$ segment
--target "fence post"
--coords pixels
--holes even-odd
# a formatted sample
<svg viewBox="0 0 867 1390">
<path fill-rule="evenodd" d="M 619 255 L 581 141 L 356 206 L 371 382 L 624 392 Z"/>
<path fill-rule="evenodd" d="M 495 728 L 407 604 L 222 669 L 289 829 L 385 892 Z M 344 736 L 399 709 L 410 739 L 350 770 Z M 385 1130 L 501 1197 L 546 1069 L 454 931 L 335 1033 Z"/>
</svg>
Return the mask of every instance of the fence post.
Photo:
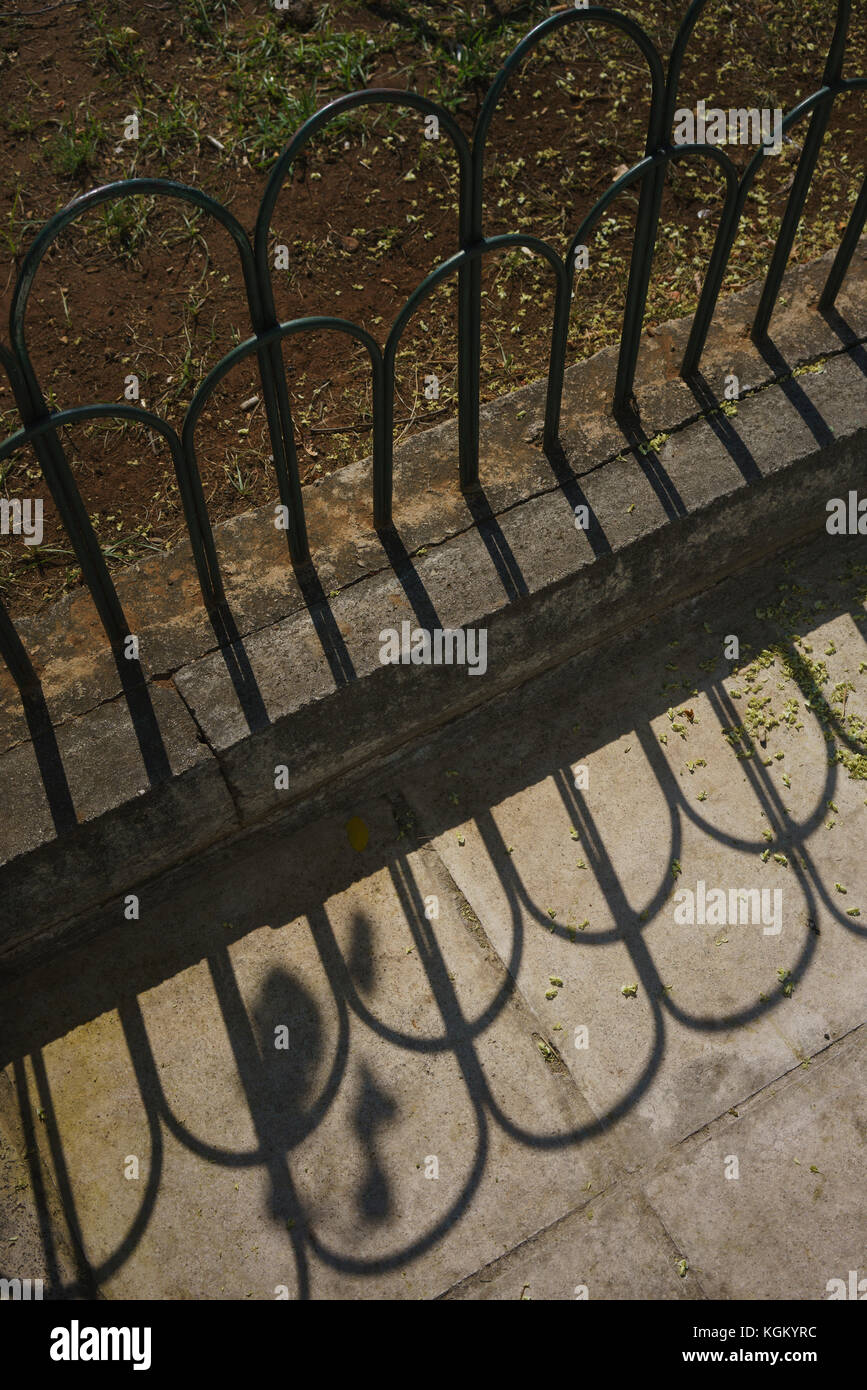
<svg viewBox="0 0 867 1390">
<path fill-rule="evenodd" d="M 68 533 L 78 562 L 112 648 L 116 651 L 122 651 L 128 631 L 125 615 L 63 449 L 55 431 L 51 429 L 31 442 L 64 526 Z M 34 407 L 28 399 L 17 402 L 25 430 L 50 418 L 50 413 L 33 378 L 30 384 L 38 404 Z"/>
<path fill-rule="evenodd" d="M 832 309 L 867 219 L 867 176 L 864 181 L 824 288 L 818 302 L 819 309 L 824 311 Z"/>
<path fill-rule="evenodd" d="M 851 0 L 838 0 L 836 23 L 823 74 L 823 86 L 829 89 L 827 98 L 816 108 L 807 134 L 754 321 L 751 336 L 753 341 L 758 342 L 765 338 L 794 241 L 831 113 L 837 84 L 840 80 L 851 9 Z"/>
<path fill-rule="evenodd" d="M 633 243 L 613 404 L 614 411 L 618 412 L 628 408 L 633 394 L 634 380 L 640 345 L 640 339 L 649 285 L 665 176 L 665 165 L 661 162 L 643 176 Z M 649 140 L 646 152 L 650 156 L 654 151 Z"/>
</svg>

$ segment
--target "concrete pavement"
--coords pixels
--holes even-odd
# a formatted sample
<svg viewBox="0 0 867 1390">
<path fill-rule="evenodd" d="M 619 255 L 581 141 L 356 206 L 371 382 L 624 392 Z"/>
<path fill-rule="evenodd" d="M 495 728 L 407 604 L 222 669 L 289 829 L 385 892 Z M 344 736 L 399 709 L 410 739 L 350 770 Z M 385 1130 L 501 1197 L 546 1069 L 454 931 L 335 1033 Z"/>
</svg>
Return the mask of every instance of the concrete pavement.
<svg viewBox="0 0 867 1390">
<path fill-rule="evenodd" d="M 159 1298 L 825 1299 L 830 1279 L 867 1276 L 867 1028 L 867 741 L 864 541 L 825 537 L 483 706 L 348 790 L 344 808 L 290 831 L 272 826 L 143 889 L 138 920 L 125 920 L 122 897 L 92 924 L 93 939 L 0 988 L 0 1165 L 6 1214 L 0 1226 L 0 1275 L 47 1278 L 52 1296 Z M 729 638 L 738 637 L 740 658 L 725 658 Z"/>
</svg>

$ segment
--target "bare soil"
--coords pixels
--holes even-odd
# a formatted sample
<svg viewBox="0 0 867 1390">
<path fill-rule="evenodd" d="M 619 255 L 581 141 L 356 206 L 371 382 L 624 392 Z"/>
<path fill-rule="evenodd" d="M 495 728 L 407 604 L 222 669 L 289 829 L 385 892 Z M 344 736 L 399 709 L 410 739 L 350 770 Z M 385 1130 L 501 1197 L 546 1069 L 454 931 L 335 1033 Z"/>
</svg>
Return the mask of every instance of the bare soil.
<svg viewBox="0 0 867 1390">
<path fill-rule="evenodd" d="M 490 79 L 523 34 L 554 7 L 536 3 L 294 3 L 285 14 L 250 0 L 129 5 L 109 0 L 42 6 L 32 0 L 23 10 L 0 10 L 0 223 L 2 308 L 6 313 L 24 253 L 41 225 L 75 194 L 130 175 L 169 177 L 211 192 L 251 233 L 269 169 L 305 115 L 342 93 L 365 85 L 414 88 L 449 106 L 469 134 Z M 223 354 L 251 333 L 237 259 L 230 237 L 211 219 L 175 201 L 137 198 L 104 205 L 61 236 L 40 266 L 27 314 L 27 341 L 46 396 L 56 407 L 122 399 L 129 374 L 139 377 L 142 403 L 178 427 L 195 388 Z M 419 114 L 391 115 L 380 108 L 353 116 L 312 146 L 285 185 L 272 221 L 273 240 L 289 247 L 289 270 L 274 273 L 280 318 L 326 313 L 353 319 L 383 341 L 395 316 L 424 275 L 457 249 L 457 169 L 447 140 L 427 141 Z M 580 221 L 609 183 L 644 151 L 649 86 L 641 56 L 616 33 L 599 25 L 548 40 L 507 89 L 492 128 L 487 166 L 486 232 L 525 231 L 543 237 L 562 252 Z M 790 6 L 758 1 L 710 6 L 693 37 L 681 84 L 681 105 L 791 107 L 819 85 L 834 18 L 828 0 L 802 0 Z M 124 565 L 176 543 L 185 529 L 170 458 L 161 441 L 132 426 L 99 424 L 68 429 L 65 436 L 79 486 L 110 564 Z M 344 338 L 322 332 L 285 345 L 303 481 L 308 483 L 369 452 L 371 419 L 366 355 Z M 539 261 L 517 252 L 486 259 L 482 394 L 486 400 L 545 374 L 553 301 L 549 276 Z M 215 395 L 199 429 L 199 464 L 213 522 L 275 500 L 277 491 L 261 402 L 242 408 L 257 392 L 255 366 L 232 372 Z M 721 209 L 721 180 L 711 168 L 682 164 L 669 177 L 645 326 L 693 311 Z M 455 281 L 428 300 L 407 330 L 399 364 L 396 436 L 454 414 L 456 381 Z M 81 579 L 30 450 L 0 465 L 0 496 L 45 498 L 45 537 L 39 548 L 0 536 L 0 596 L 14 614 L 33 610 Z M 570 362 L 588 356 L 619 336 L 637 196 L 631 190 L 605 215 L 572 309 Z M 837 244 L 864 175 L 864 99 L 838 101 L 793 256 L 805 262 Z M 765 272 L 799 152 L 804 124 L 757 178 L 723 292 L 730 292 Z M 667 54 L 686 0 L 629 0 L 621 5 Z M 858 6 L 850 34 L 846 75 L 867 71 L 867 9 Z M 0 433 L 19 426 L 8 384 L 0 378 Z M 425 398 L 425 377 L 439 378 L 439 399 Z M 124 139 L 126 119 L 139 117 L 139 139 Z M 733 145 L 728 152 L 743 167 L 753 150 Z"/>
</svg>

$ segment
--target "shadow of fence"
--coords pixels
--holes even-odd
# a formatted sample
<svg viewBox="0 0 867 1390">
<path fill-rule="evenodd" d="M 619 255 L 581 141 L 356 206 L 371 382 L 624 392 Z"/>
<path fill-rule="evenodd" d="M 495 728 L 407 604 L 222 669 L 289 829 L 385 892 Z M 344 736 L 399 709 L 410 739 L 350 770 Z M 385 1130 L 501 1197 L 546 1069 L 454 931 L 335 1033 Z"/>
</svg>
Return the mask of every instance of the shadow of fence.
<svg viewBox="0 0 867 1390">
<path fill-rule="evenodd" d="M 747 1001 L 715 1011 L 690 1009 L 669 992 L 650 943 L 671 913 L 671 863 L 681 860 L 686 829 L 700 832 L 706 844 L 758 859 L 767 839 L 717 824 L 683 791 L 646 713 L 637 724 L 622 724 L 629 712 L 614 715 L 614 727 L 587 739 L 588 752 L 629 727 L 666 811 L 646 855 L 664 869 L 637 894 L 622 879 L 615 845 L 539 726 L 518 765 L 511 766 L 498 744 L 470 757 L 494 759 L 496 798 L 471 810 L 473 826 L 484 852 L 476 872 L 495 887 L 503 906 L 502 945 L 486 999 L 472 1008 L 447 956 L 448 934 L 428 916 L 423 863 L 432 839 L 468 814 L 425 801 L 421 813 L 398 792 L 389 796 L 398 835 L 374 853 L 367 875 L 388 877 L 381 923 L 357 906 L 341 927 L 330 904 L 354 882 L 351 860 L 306 871 L 309 849 L 267 854 L 268 881 L 256 883 L 255 902 L 233 930 L 232 945 L 261 927 L 306 919 L 313 973 L 325 983 L 318 996 L 296 959 L 297 943 L 274 935 L 254 989 L 243 985 L 221 925 L 220 879 L 206 872 L 191 901 L 173 889 L 144 933 L 119 932 L 75 954 L 76 991 L 69 991 L 70 966 L 61 961 L 46 967 L 25 999 L 5 985 L 0 1065 L 12 1065 L 36 1200 L 40 1206 L 51 1297 L 91 1297 L 134 1257 L 151 1223 L 165 1183 L 169 1140 L 210 1169 L 263 1175 L 266 1219 L 276 1224 L 294 1261 L 296 1297 L 313 1296 L 312 1263 L 363 1282 L 412 1265 L 467 1220 L 489 1172 L 495 1132 L 535 1154 L 578 1151 L 632 1113 L 666 1066 L 666 1035 L 674 1027 L 708 1037 L 748 1028 L 779 1010 L 785 995 L 761 995 L 758 981 L 744 980 Z M 515 989 L 534 934 L 574 948 L 591 966 L 596 952 L 620 944 L 650 1012 L 637 1044 L 624 1059 L 620 1094 L 578 1124 L 536 1128 L 497 1091 L 483 1052 L 486 1037 L 515 1005 Z M 69 1101 L 58 1114 L 44 1054 L 54 1040 L 111 1010 L 120 1021 L 150 1145 L 143 1191 L 136 1214 L 110 1253 L 93 1258 L 88 1221 L 78 1212 L 76 1162 L 67 1157 L 64 1133 Z M 460 1183 L 434 1219 L 400 1213 L 382 1140 L 403 1113 L 390 1077 L 446 1056 L 470 1115 L 473 1138 Z M 180 1117 L 159 1060 L 162 1040 L 146 1022 L 142 996 L 199 960 L 208 966 L 214 1017 L 193 1017 L 189 1039 L 222 1035 L 237 1076 L 232 1131 L 252 1133 L 249 1147 L 228 1148 Z M 797 819 L 788 811 L 770 771 L 759 757 L 740 762 L 755 810 L 787 854 L 798 913 L 787 910 L 787 954 L 793 986 L 804 982 L 819 950 L 818 918 L 860 940 L 867 930 L 834 900 L 819 871 L 812 842 L 839 790 L 841 763 L 825 756 L 811 788 L 812 805 Z M 597 916 L 612 923 L 576 934 L 539 902 L 491 809 L 521 789 L 547 781 L 552 787 L 602 900 Z M 299 1172 L 303 1145 L 335 1142 L 325 1124 L 340 1100 L 359 1160 L 348 1167 L 343 1202 L 351 1200 L 360 1239 L 396 1223 L 401 1237 L 372 1255 L 334 1241 L 318 1220 Z M 376 927 L 420 962 L 435 1028 L 413 1032 L 374 1001 L 383 967 Z M 863 756 L 866 752 L 789 641 L 780 640 L 774 651 L 798 682 L 814 731 Z M 60 1278 L 36 1139 L 42 1119 L 51 1169 L 79 1271 L 72 1282 Z M 737 725 L 741 716 L 720 678 L 706 677 L 700 689 L 721 728 Z M 349 1083 L 353 1051 L 361 1038 L 372 1038 L 381 1050 L 375 1067 L 361 1047 L 350 1108 L 341 1093 Z M 291 1019 L 293 1048 L 275 1055 L 274 1028 Z M 549 1039 L 547 1058 L 563 1074 L 569 1065 Z M 236 897 L 256 875 L 235 868 Z M 634 834 L 641 834 L 642 808 L 637 806 Z M 198 910 L 214 924 L 199 926 Z"/>
</svg>

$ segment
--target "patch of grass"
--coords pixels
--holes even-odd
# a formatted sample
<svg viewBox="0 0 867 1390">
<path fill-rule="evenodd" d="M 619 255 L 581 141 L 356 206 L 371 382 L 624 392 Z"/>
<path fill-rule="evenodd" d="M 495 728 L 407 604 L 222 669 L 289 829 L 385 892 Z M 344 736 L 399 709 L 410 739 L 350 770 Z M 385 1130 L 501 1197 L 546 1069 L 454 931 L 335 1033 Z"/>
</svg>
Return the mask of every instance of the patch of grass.
<svg viewBox="0 0 867 1390">
<path fill-rule="evenodd" d="M 161 102 L 161 107 L 143 107 L 140 116 L 140 138 L 138 142 L 138 154 L 140 158 L 154 157 L 164 165 L 170 165 L 187 146 L 201 144 L 203 115 L 195 97 L 185 93 L 182 87 L 176 84 L 169 92 L 154 89 Z"/>
<path fill-rule="evenodd" d="M 129 25 L 112 25 L 104 10 L 91 11 L 91 22 L 94 32 L 87 44 L 88 51 L 95 66 L 108 68 L 128 78 L 137 79 L 143 74 L 145 63 L 140 48 L 140 39 L 136 30 Z"/>
<path fill-rule="evenodd" d="M 139 251 L 146 242 L 148 234 L 148 217 L 154 206 L 154 198 L 126 198 L 102 205 L 96 212 L 96 216 L 101 235 L 106 248 L 122 259 L 135 260 Z"/>
<path fill-rule="evenodd" d="M 48 155 L 53 169 L 61 176 L 75 178 L 80 177 L 95 166 L 100 144 L 106 137 L 105 127 L 99 119 L 87 112 L 81 121 L 74 119 L 62 124 L 60 129 L 49 142 Z"/>
<path fill-rule="evenodd" d="M 180 0 L 178 7 L 182 31 L 188 40 L 209 46 L 223 47 L 230 20 L 230 14 L 238 10 L 237 0 Z"/>
</svg>

